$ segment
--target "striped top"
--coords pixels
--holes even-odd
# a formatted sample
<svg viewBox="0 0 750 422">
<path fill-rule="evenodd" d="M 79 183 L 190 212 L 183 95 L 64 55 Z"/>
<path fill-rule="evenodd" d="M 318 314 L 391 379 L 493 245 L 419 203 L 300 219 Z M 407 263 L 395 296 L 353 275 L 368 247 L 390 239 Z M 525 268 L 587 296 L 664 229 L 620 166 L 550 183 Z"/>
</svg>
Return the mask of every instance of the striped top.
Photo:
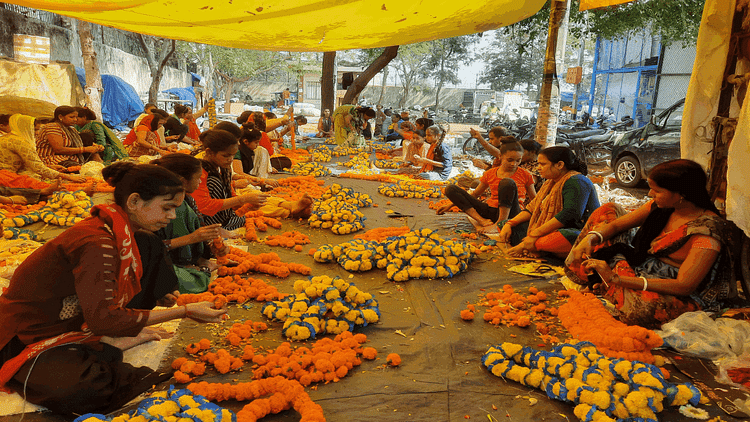
<svg viewBox="0 0 750 422">
<path fill-rule="evenodd" d="M 63 140 L 63 146 L 70 148 L 75 147 L 73 142 L 60 125 L 60 124 L 53 122 L 42 126 L 36 140 L 37 152 L 42 162 L 48 166 L 53 165 L 57 165 L 67 160 L 70 160 L 79 162 L 78 155 L 61 155 L 55 153 L 49 141 L 49 135 L 55 135 L 61 137 Z"/>
</svg>

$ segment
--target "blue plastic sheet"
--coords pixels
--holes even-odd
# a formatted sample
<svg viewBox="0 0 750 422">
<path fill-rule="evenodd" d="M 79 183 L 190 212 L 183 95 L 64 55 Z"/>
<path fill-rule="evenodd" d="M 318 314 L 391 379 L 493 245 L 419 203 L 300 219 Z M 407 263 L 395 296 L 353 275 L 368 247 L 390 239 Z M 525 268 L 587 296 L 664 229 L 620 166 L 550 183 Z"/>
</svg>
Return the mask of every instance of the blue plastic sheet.
<svg viewBox="0 0 750 422">
<path fill-rule="evenodd" d="M 167 90 L 163 90 L 163 92 L 175 95 L 181 100 L 188 100 L 192 102 L 192 109 L 195 110 L 197 102 L 195 93 L 193 87 L 189 87 L 185 88 L 172 88 Z"/>
<path fill-rule="evenodd" d="M 134 120 L 142 113 L 144 105 L 140 98 L 133 87 L 119 77 L 111 75 L 101 75 L 103 88 L 102 101 L 102 120 L 108 127 L 123 131 L 127 131 L 129 122 Z M 75 68 L 80 84 L 85 88 L 85 71 L 81 68 Z"/>
</svg>

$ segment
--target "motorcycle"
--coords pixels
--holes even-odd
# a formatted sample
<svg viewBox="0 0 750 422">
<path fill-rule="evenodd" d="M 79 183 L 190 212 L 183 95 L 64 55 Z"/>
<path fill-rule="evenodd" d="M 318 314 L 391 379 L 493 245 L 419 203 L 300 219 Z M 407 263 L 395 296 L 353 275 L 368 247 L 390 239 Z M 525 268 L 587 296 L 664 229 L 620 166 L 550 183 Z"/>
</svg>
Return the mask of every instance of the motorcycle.
<svg viewBox="0 0 750 422">
<path fill-rule="evenodd" d="M 492 127 L 503 125 L 503 121 L 498 112 L 494 112 L 496 113 L 491 113 L 486 116 L 485 117 L 480 124 L 480 128 L 488 132 Z"/>
<path fill-rule="evenodd" d="M 575 152 L 578 157 L 582 157 L 587 165 L 596 165 L 607 164 L 610 158 L 615 136 L 620 131 L 633 125 L 634 121 L 628 116 L 624 116 L 621 122 L 618 122 L 604 129 L 592 129 L 571 133 L 558 132 L 558 138 L 557 145 L 562 145 L 570 147 Z"/>
</svg>

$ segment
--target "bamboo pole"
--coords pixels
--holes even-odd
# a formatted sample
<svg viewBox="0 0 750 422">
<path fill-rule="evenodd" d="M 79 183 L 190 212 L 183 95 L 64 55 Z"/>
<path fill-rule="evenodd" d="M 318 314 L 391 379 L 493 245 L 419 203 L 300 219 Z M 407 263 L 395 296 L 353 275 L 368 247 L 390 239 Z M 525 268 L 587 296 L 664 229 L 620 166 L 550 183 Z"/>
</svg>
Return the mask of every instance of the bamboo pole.
<svg viewBox="0 0 750 422">
<path fill-rule="evenodd" d="M 542 146 L 546 146 L 550 135 L 550 123 L 556 123 L 556 116 L 552 116 L 550 106 L 552 90 L 556 73 L 556 54 L 560 24 L 564 19 L 569 0 L 551 0 L 549 28 L 545 59 L 544 64 L 542 87 L 540 94 L 538 115 L 535 138 Z"/>
</svg>

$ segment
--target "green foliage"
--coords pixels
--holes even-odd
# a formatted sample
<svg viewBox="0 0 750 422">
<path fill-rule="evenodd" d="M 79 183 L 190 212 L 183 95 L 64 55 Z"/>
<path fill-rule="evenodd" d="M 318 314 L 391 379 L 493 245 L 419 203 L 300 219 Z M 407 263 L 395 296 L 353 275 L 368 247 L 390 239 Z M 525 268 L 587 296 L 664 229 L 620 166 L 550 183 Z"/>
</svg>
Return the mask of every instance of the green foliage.
<svg viewBox="0 0 750 422">
<path fill-rule="evenodd" d="M 216 69 L 226 75 L 236 79 L 247 79 L 277 68 L 290 65 L 299 67 L 296 62 L 288 63 L 283 53 L 272 51 L 262 51 L 230 48 L 218 46 L 179 42 L 177 51 L 189 60 L 198 61 L 206 60 L 209 51 L 210 52 Z"/>
<path fill-rule="evenodd" d="M 527 90 L 532 88 L 540 83 L 542 73 L 545 48 L 544 39 L 525 34 L 521 32 L 506 36 L 502 31 L 496 31 L 494 40 L 482 53 L 482 58 L 488 64 L 479 79 L 479 83 L 489 83 L 493 89 L 501 91 L 509 89 L 517 89 L 525 86 Z"/>
<path fill-rule="evenodd" d="M 636 0 L 632 2 L 605 8 L 596 9 L 584 12 L 579 11 L 579 0 L 572 0 L 569 30 L 571 38 L 579 39 L 583 36 L 614 38 L 625 36 L 631 32 L 640 32 L 649 27 L 652 34 L 661 36 L 662 43 L 667 44 L 673 43 L 690 44 L 696 41 L 705 0 Z M 546 38 L 549 22 L 550 8 L 549 1 L 538 13 L 522 21 L 502 29 L 505 34 L 521 33 L 528 35 L 528 39 Z M 523 53 L 528 45 L 521 43 L 518 50 Z"/>
<path fill-rule="evenodd" d="M 436 40 L 429 42 L 429 55 L 425 64 L 425 74 L 435 80 L 437 84 L 441 86 L 445 83 L 459 83 L 460 81 L 458 74 L 461 64 L 467 64 L 472 59 L 470 48 L 478 39 L 478 35 L 467 35 L 463 36 Z"/>
</svg>

